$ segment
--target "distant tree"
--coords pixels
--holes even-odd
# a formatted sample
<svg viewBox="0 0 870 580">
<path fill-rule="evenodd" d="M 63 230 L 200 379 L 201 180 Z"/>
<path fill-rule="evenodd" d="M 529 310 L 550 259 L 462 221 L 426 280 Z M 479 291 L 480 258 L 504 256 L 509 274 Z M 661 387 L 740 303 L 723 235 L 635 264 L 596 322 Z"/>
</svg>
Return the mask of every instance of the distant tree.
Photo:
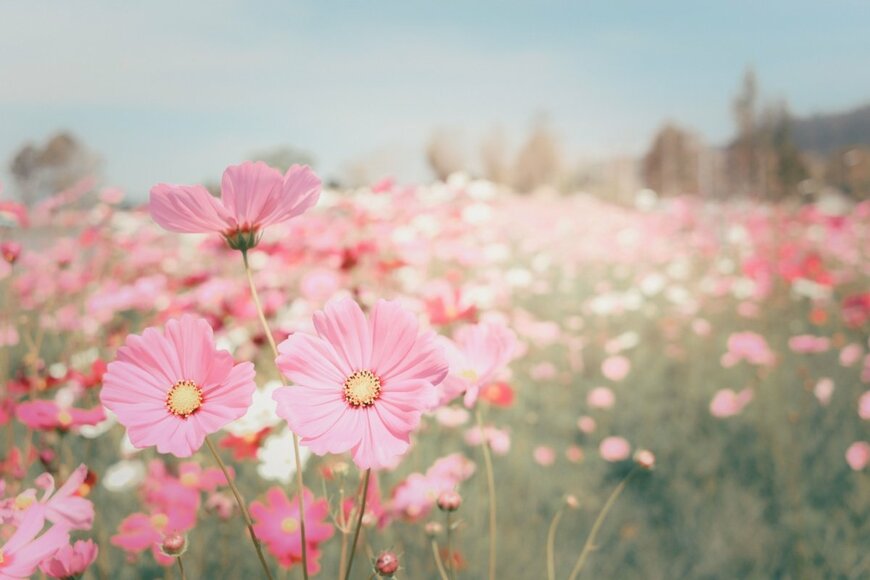
<svg viewBox="0 0 870 580">
<path fill-rule="evenodd" d="M 548 120 L 544 117 L 539 117 L 534 123 L 525 144 L 519 149 L 514 166 L 513 185 L 516 190 L 522 192 L 529 192 L 540 186 L 549 185 L 556 185 L 560 177 L 561 155 L 557 138 L 550 128 Z"/>
<path fill-rule="evenodd" d="M 864 146 L 840 150 L 831 156 L 826 169 L 825 178 L 832 185 L 838 188 L 855 200 L 870 200 L 870 147 Z"/>
<path fill-rule="evenodd" d="M 664 197 L 689 193 L 699 193 L 701 188 L 699 176 L 701 147 L 696 136 L 672 123 L 668 123 L 659 130 L 642 162 L 642 171 L 645 185 Z"/>
<path fill-rule="evenodd" d="M 760 184 L 760 153 L 758 149 L 757 134 L 757 110 L 758 90 L 756 76 L 754 70 L 750 67 L 745 71 L 741 87 L 733 103 L 733 110 L 736 126 L 736 138 L 729 148 L 729 171 L 736 193 L 742 194 L 757 192 Z"/>
<path fill-rule="evenodd" d="M 782 101 L 767 108 L 758 131 L 759 136 L 758 140 L 763 162 L 763 181 L 765 196 L 770 199 L 780 200 L 790 195 L 797 193 L 799 184 L 809 176 L 807 164 L 793 140 L 791 116 L 786 102 Z"/>
<path fill-rule="evenodd" d="M 446 129 L 438 129 L 431 135 L 426 147 L 426 157 L 429 167 L 437 179 L 444 181 L 453 173 L 467 169 L 456 134 Z"/>
<path fill-rule="evenodd" d="M 260 151 L 253 154 L 250 158 L 255 161 L 262 161 L 272 167 L 284 172 L 290 167 L 295 164 L 313 166 L 315 165 L 315 157 L 308 151 L 291 146 L 280 146 L 274 148 Z"/>
<path fill-rule="evenodd" d="M 22 200 L 26 205 L 31 205 L 46 197 L 63 190 L 88 177 L 96 177 L 101 163 L 99 157 L 68 132 L 61 132 L 51 137 L 43 148 L 30 143 L 26 144 L 14 155 L 10 165 L 10 170 Z"/>
<path fill-rule="evenodd" d="M 493 182 L 505 185 L 508 185 L 510 180 L 510 166 L 508 158 L 508 149 L 506 143 L 506 138 L 503 130 L 499 127 L 495 127 L 485 136 L 481 144 L 480 150 L 480 154 L 484 177 Z"/>
</svg>

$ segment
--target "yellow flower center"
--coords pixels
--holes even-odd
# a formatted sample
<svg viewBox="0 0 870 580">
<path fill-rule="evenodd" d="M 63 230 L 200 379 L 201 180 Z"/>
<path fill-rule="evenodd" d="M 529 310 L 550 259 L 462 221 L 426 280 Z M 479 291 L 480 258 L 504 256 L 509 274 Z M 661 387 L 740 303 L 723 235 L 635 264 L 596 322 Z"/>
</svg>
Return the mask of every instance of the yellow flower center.
<svg viewBox="0 0 870 580">
<path fill-rule="evenodd" d="M 58 412 L 57 419 L 60 425 L 65 427 L 70 425 L 72 422 L 72 417 L 70 413 L 66 410 L 62 410 Z"/>
<path fill-rule="evenodd" d="M 358 407 L 367 407 L 373 405 L 375 400 L 379 398 L 381 391 L 381 380 L 369 370 L 356 371 L 346 379 L 344 383 L 344 389 L 345 399 L 351 406 Z"/>
<path fill-rule="evenodd" d="M 35 501 L 35 497 L 29 495 L 22 494 L 16 497 L 14 504 L 15 509 L 20 510 L 25 510 L 31 506 Z"/>
<path fill-rule="evenodd" d="M 153 515 L 150 519 L 155 528 L 161 530 L 167 526 L 169 522 L 168 516 L 162 513 L 158 513 Z"/>
<path fill-rule="evenodd" d="M 460 376 L 468 381 L 472 383 L 476 382 L 478 380 L 479 376 L 475 370 L 471 369 L 467 369 L 460 372 Z"/>
<path fill-rule="evenodd" d="M 282 531 L 289 534 L 295 532 L 299 527 L 299 522 L 296 518 L 288 517 L 283 519 L 281 523 L 281 527 Z"/>
<path fill-rule="evenodd" d="M 166 405 L 168 410 L 173 414 L 182 418 L 186 418 L 192 414 L 201 407 L 203 400 L 201 389 L 193 382 L 188 380 L 183 380 L 175 383 L 166 396 Z"/>
<path fill-rule="evenodd" d="M 180 482 L 187 487 L 195 487 L 198 483 L 198 478 L 196 474 L 187 472 L 183 474 L 180 478 Z"/>
</svg>

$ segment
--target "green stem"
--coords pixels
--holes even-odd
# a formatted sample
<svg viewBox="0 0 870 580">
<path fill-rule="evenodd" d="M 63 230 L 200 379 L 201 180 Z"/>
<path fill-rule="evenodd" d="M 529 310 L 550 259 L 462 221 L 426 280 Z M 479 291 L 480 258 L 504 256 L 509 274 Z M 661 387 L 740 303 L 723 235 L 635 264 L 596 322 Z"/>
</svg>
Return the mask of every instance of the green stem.
<svg viewBox="0 0 870 580">
<path fill-rule="evenodd" d="M 555 564 L 554 547 L 556 532 L 560 521 L 564 513 L 564 506 L 558 510 L 553 519 L 549 528 L 547 538 L 546 550 L 547 564 L 548 580 L 555 580 Z"/>
<path fill-rule="evenodd" d="M 455 580 L 455 560 L 453 552 L 452 531 L 453 524 L 452 522 L 451 511 L 446 511 L 446 523 L 447 527 L 446 531 L 447 539 L 447 548 L 448 562 L 447 567 L 451 579 Z"/>
<path fill-rule="evenodd" d="M 487 478 L 489 506 L 489 580 L 496 580 L 497 532 L 496 500 L 495 489 L 495 481 L 492 461 L 489 442 L 485 435 L 482 415 L 479 404 L 476 409 L 476 419 L 481 438 Z"/>
<path fill-rule="evenodd" d="M 224 475 L 239 506 L 250 536 L 255 548 L 262 567 L 268 579 L 273 580 L 273 577 L 264 557 L 260 543 L 253 528 L 253 522 L 246 506 L 246 504 L 220 456 L 208 436 L 204 440 Z"/>
<path fill-rule="evenodd" d="M 344 580 L 348 580 L 350 577 L 358 539 L 362 525 L 362 521 L 365 513 L 367 494 L 371 472 L 369 467 L 365 472 L 361 498 L 358 503 L 359 509 L 356 525 L 350 551 L 350 556 L 346 568 Z"/>
<path fill-rule="evenodd" d="M 595 521 L 581 553 L 569 577 L 569 580 L 576 580 L 583 568 L 593 548 L 598 532 L 608 513 L 628 483 L 637 471 L 637 468 L 633 468 L 629 473 L 617 486 L 613 491 L 597 517 Z"/>
<path fill-rule="evenodd" d="M 180 555 L 176 557 L 176 559 L 179 570 L 181 580 L 186 580 L 186 577 L 182 560 L 181 556 Z"/>
<path fill-rule="evenodd" d="M 296 470 L 296 494 L 298 502 L 300 518 L 299 519 L 303 576 L 305 580 L 309 579 L 308 568 L 308 561 L 304 504 L 304 485 L 299 440 L 297 434 L 292 432 L 294 459 Z M 244 267 L 251 294 L 261 325 L 269 343 L 273 354 L 273 360 L 277 367 L 278 349 L 276 343 L 265 316 L 253 278 L 246 251 L 242 251 Z M 282 373 L 278 368 L 279 377 Z"/>
<path fill-rule="evenodd" d="M 437 541 L 433 538 L 431 543 L 432 545 L 433 554 L 440 576 L 442 580 L 449 580 L 448 576 L 446 572 L 442 561 L 440 555 L 438 548 Z"/>
</svg>

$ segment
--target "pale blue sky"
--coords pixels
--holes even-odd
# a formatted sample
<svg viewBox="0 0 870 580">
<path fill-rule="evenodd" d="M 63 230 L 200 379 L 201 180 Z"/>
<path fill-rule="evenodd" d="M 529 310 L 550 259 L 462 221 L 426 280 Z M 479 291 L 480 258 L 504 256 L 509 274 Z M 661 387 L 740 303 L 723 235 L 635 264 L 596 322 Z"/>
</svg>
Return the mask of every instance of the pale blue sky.
<svg viewBox="0 0 870 580">
<path fill-rule="evenodd" d="M 797 114 L 848 108 L 870 101 L 870 1 L 846 0 L 820 2 L 780 1 L 584 2 L 528 1 L 424 2 L 390 1 L 293 3 L 280 1 L 145 2 L 0 0 L 0 180 L 9 182 L 6 167 L 14 150 L 25 140 L 40 140 L 59 128 L 70 129 L 106 158 L 106 178 L 140 196 L 156 181 L 194 182 L 219 174 L 224 166 L 270 146 L 290 144 L 313 151 L 323 175 L 334 175 L 353 159 L 392 156 L 391 173 L 406 180 L 425 177 L 421 148 L 434 127 L 458 128 L 469 143 L 476 143 L 487 129 L 499 123 L 516 142 L 536 113 L 547 112 L 571 156 L 641 151 L 660 122 L 670 117 L 699 130 L 713 143 L 725 139 L 731 131 L 730 101 L 746 64 L 754 64 L 766 97 L 787 97 Z"/>
</svg>

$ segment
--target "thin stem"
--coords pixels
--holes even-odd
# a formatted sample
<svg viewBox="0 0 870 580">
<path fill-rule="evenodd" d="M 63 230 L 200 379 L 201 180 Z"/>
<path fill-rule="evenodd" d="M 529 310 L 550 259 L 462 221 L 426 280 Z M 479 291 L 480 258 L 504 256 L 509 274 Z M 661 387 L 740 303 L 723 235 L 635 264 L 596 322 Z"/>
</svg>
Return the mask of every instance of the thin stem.
<svg viewBox="0 0 870 580">
<path fill-rule="evenodd" d="M 349 532 L 348 532 L 343 529 L 341 531 L 342 536 L 341 539 L 341 544 L 338 580 L 344 579 L 346 564 Z"/>
<path fill-rule="evenodd" d="M 309 579 L 308 568 L 308 545 L 307 547 L 304 502 L 304 485 L 299 440 L 297 434 L 292 432 L 294 459 L 296 470 L 296 493 L 300 515 L 299 522 L 303 576 L 305 580 Z M 269 343 L 273 354 L 273 360 L 277 368 L 278 349 L 274 338 L 267 321 L 253 278 L 246 251 L 242 251 L 243 263 L 251 294 L 261 325 Z M 279 378 L 282 372 L 278 368 Z"/>
<path fill-rule="evenodd" d="M 180 555 L 176 557 L 176 559 L 179 570 L 181 580 L 186 580 L 186 577 L 182 560 L 181 556 Z"/>
<path fill-rule="evenodd" d="M 564 506 L 556 512 L 548 531 L 546 549 L 547 562 L 548 580 L 555 580 L 555 568 L 554 545 L 556 533 L 559 523 L 564 513 Z"/>
<path fill-rule="evenodd" d="M 431 543 L 434 557 L 438 570 L 442 580 L 449 580 L 442 561 L 440 555 L 438 548 L 437 541 L 433 538 Z"/>
<path fill-rule="evenodd" d="M 447 555 L 448 559 L 447 567 L 449 572 L 450 578 L 455 580 L 454 558 L 453 554 L 452 533 L 452 523 L 451 512 L 447 510 L 446 515 Z"/>
<path fill-rule="evenodd" d="M 271 572 L 265 560 L 260 543 L 253 528 L 253 522 L 246 506 L 246 504 L 228 471 L 224 463 L 217 452 L 210 439 L 206 436 L 205 441 L 208 447 L 225 477 L 238 504 L 244 519 L 264 572 L 269 580 L 273 580 Z"/>
<path fill-rule="evenodd" d="M 249 285 L 253 301 L 262 327 L 268 341 L 275 356 L 278 357 L 278 351 L 276 343 L 265 316 L 253 278 L 253 275 L 247 257 L 247 252 L 242 252 L 245 272 Z"/>
<path fill-rule="evenodd" d="M 345 572 L 344 580 L 348 580 L 350 577 L 358 539 L 365 511 L 369 483 L 371 472 L 370 468 L 365 471 L 361 500 L 359 502 L 359 511 L 353 538 L 351 545 L 350 555 Z"/>
<path fill-rule="evenodd" d="M 595 541 L 600 528 L 606 518 L 608 513 L 628 483 L 637 472 L 637 468 L 633 468 L 629 473 L 617 486 L 613 491 L 600 512 L 595 521 L 581 553 L 569 577 L 569 580 L 576 580 L 583 568 L 589 555 L 594 547 Z"/>
<path fill-rule="evenodd" d="M 489 580 L 495 580 L 496 576 L 497 534 L 496 500 L 495 491 L 495 481 L 489 442 L 485 436 L 482 415 L 479 404 L 475 412 L 478 428 L 480 432 L 487 478 L 489 505 Z"/>
</svg>

